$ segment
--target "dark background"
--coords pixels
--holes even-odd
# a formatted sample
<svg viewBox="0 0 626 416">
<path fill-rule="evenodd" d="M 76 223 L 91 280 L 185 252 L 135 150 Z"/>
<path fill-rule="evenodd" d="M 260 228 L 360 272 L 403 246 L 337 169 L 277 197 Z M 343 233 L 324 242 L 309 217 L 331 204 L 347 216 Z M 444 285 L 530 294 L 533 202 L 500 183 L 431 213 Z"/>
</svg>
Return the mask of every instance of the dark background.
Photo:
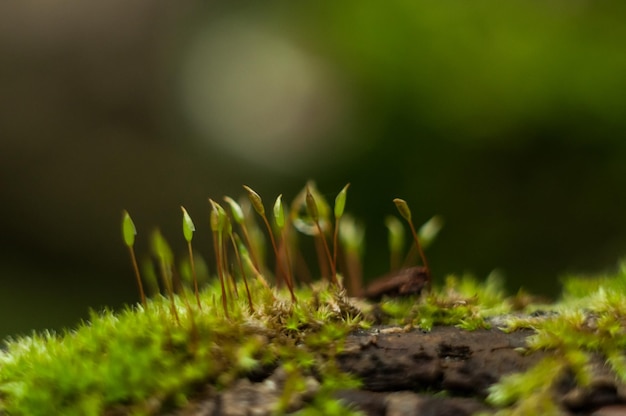
<svg viewBox="0 0 626 416">
<path fill-rule="evenodd" d="M 0 3 L 0 330 L 0 336 L 74 325 L 92 308 L 118 307 L 138 301 L 127 252 L 120 235 L 121 209 L 129 209 L 139 230 L 137 252 L 148 253 L 148 233 L 158 224 L 178 252 L 184 252 L 179 205 L 185 205 L 197 224 L 197 249 L 210 252 L 207 197 L 240 196 L 242 183 L 255 187 L 269 205 L 280 192 L 289 201 L 310 178 L 330 200 L 346 182 L 351 182 L 347 209 L 366 224 L 365 276 L 372 278 L 388 269 L 384 216 L 395 213 L 392 197 L 407 199 L 418 224 L 439 213 L 447 225 L 428 253 L 437 280 L 449 273 L 471 273 L 481 278 L 497 267 L 505 274 L 511 292 L 521 287 L 548 295 L 557 293 L 559 276 L 576 272 L 600 272 L 614 269 L 626 250 L 626 23 L 624 2 L 551 1 L 465 2 L 342 1 L 241 3 L 178 1 L 64 2 L 25 1 Z"/>
</svg>

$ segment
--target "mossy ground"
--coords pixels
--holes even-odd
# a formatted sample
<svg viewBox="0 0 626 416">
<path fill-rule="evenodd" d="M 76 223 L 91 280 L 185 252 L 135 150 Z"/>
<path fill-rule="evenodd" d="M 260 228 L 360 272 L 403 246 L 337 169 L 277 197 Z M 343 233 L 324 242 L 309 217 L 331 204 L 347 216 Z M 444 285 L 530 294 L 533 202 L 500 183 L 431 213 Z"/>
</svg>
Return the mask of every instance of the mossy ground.
<svg viewBox="0 0 626 416">
<path fill-rule="evenodd" d="M 550 305 L 529 305 L 526 312 L 535 311 L 532 315 L 510 316 L 502 321 L 503 330 L 510 331 L 525 328 L 533 329 L 536 333 L 528 338 L 526 352 L 545 351 L 549 354 L 529 371 L 504 377 L 497 385 L 492 386 L 487 402 L 505 408 L 498 415 L 551 414 L 558 414 L 562 411 L 559 406 L 558 394 L 559 384 L 570 378 L 577 390 L 588 393 L 596 378 L 595 362 L 599 359 L 602 367 L 608 367 L 611 389 L 622 390 L 626 379 L 626 263 L 622 263 L 619 271 L 614 275 L 607 275 L 591 278 L 571 277 L 563 280 L 563 291 L 560 301 Z"/>
<path fill-rule="evenodd" d="M 75 330 L 59 334 L 44 333 L 9 341 L 0 358 L 0 407 L 5 413 L 13 415 L 97 415 L 115 407 L 123 407 L 128 414 L 153 414 L 167 407 L 183 406 L 199 385 L 209 383 L 220 389 L 231 385 L 234 380 L 282 363 L 293 369 L 294 378 L 297 372 L 308 373 L 315 367 L 323 368 L 321 395 L 330 388 L 353 387 L 359 383 L 335 369 L 329 359 L 341 349 L 341 342 L 348 332 L 364 324 L 357 310 L 348 304 L 341 293 L 334 291 L 299 290 L 299 303 L 292 304 L 283 294 L 254 285 L 256 311 L 251 314 L 246 299 L 230 299 L 228 319 L 217 305 L 220 291 L 219 285 L 214 285 L 201 293 L 201 310 L 196 304 L 192 293 L 175 296 L 176 317 L 172 312 L 170 300 L 160 297 L 149 301 L 146 308 L 138 306 L 116 313 L 108 311 L 92 314 L 90 320 Z"/>
<path fill-rule="evenodd" d="M 0 406 L 5 414 L 16 415 L 62 414 L 67 415 L 99 415 L 115 409 L 137 415 L 157 414 L 165 409 L 184 406 L 202 385 L 209 384 L 223 390 L 239 379 L 282 364 L 292 372 L 293 389 L 305 388 L 295 382 L 304 375 L 317 374 L 322 385 L 317 398 L 306 405 L 307 414 L 325 414 L 332 409 L 339 414 L 357 413 L 332 398 L 333 390 L 357 387 L 360 381 L 339 371 L 332 358 L 342 350 L 342 342 L 350 331 L 367 327 L 377 320 L 383 324 L 428 329 L 435 325 L 455 325 L 469 330 L 497 325 L 510 332 L 518 328 L 533 328 L 537 333 L 529 339 L 528 350 L 545 350 L 553 352 L 527 373 L 510 375 L 492 387 L 487 402 L 502 407 L 501 414 L 526 414 L 530 410 L 557 411 L 553 388 L 565 371 L 574 371 L 577 381 L 583 386 L 590 380 L 585 371 L 590 353 L 601 352 L 619 380 L 626 380 L 626 300 L 626 273 L 624 269 L 615 276 L 592 279 L 566 279 L 562 300 L 552 305 L 530 303 L 515 311 L 522 295 L 507 298 L 498 281 L 492 278 L 481 284 L 473 278 L 448 278 L 444 286 L 420 297 L 386 299 L 377 305 L 348 298 L 340 290 L 321 284 L 319 289 L 301 289 L 297 291 L 298 303 L 292 303 L 286 291 L 269 290 L 261 285 L 252 284 L 255 311 L 251 312 L 244 296 L 229 301 L 229 319 L 219 306 L 220 287 L 216 284 L 201 292 L 201 309 L 195 304 L 192 292 L 175 296 L 176 317 L 172 313 L 170 300 L 161 296 L 148 301 L 147 308 L 136 306 L 117 313 L 107 311 L 92 314 L 90 320 L 75 330 L 59 334 L 44 333 L 9 341 L 0 358 Z M 275 412 L 285 411 L 290 398 L 286 396 Z"/>
</svg>

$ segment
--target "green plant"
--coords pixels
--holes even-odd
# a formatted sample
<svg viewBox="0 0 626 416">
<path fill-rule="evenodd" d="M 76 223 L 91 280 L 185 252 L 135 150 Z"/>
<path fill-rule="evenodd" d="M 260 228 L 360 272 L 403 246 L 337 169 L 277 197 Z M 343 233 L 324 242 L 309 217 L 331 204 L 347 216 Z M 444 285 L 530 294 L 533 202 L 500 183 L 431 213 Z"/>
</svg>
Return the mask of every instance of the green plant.
<svg viewBox="0 0 626 416">
<path fill-rule="evenodd" d="M 285 269 L 279 255 L 278 250 L 272 229 L 267 218 L 262 200 L 259 194 L 249 187 L 244 185 L 244 188 L 248 194 L 248 196 L 253 207 L 257 213 L 263 220 L 267 228 L 270 239 L 275 256 L 276 261 L 276 265 L 280 272 L 279 275 L 288 288 L 293 302 L 297 301 L 294 293 L 292 284 L 289 277 L 288 273 Z"/>
<path fill-rule="evenodd" d="M 526 353 L 542 351 L 548 355 L 527 372 L 508 376 L 490 388 L 490 393 L 487 399 L 493 405 L 507 407 L 498 413 L 504 415 L 519 415 L 532 413 L 555 414 L 559 406 L 554 397 L 560 383 L 571 374 L 578 388 L 583 390 L 589 387 L 594 376 L 591 363 L 593 356 L 601 356 L 619 382 L 626 383 L 626 304 L 623 297 L 626 292 L 626 267 L 622 265 L 619 272 L 613 276 L 587 277 L 569 277 L 563 281 L 564 289 L 560 301 L 550 305 L 542 305 L 538 315 L 512 316 L 503 323 L 503 330 L 512 331 L 522 328 L 532 328 L 536 333 L 528 338 Z"/>
<path fill-rule="evenodd" d="M 183 233 L 188 246 L 189 258 L 190 265 L 193 281 L 194 291 L 197 302 L 198 308 L 202 309 L 200 301 L 199 294 L 198 282 L 196 273 L 192 247 L 191 243 L 195 229 L 195 226 L 191 218 L 185 208 L 181 206 L 181 208 L 183 215 L 183 221 L 182 225 L 183 229 Z"/>
<path fill-rule="evenodd" d="M 48 332 L 10 340 L 5 351 L 0 352 L 0 412 L 12 415 L 84 415 L 115 414 L 152 415 L 185 405 L 195 399 L 201 386 L 209 384 L 218 392 L 229 388 L 240 378 L 279 368 L 286 373 L 287 383 L 273 409 L 276 414 L 292 411 L 293 400 L 307 390 L 307 381 L 315 374 L 320 386 L 297 413 L 303 415 L 359 414 L 333 396 L 335 390 L 358 387 L 360 381 L 340 370 L 336 360 L 349 333 L 378 324 L 430 330 L 434 325 L 452 325 L 468 330 L 493 327 L 494 321 L 508 331 L 529 327 L 537 331 L 529 340 L 528 350 L 553 352 L 526 373 L 510 375 L 491 387 L 488 403 L 502 407 L 503 415 L 554 411 L 558 406 L 551 393 L 565 375 L 572 372 L 581 387 L 588 385 L 591 378 L 588 367 L 591 354 L 601 354 L 618 378 L 626 382 L 626 307 L 622 297 L 626 287 L 626 265 L 616 277 L 565 280 L 563 298 L 553 306 L 534 305 L 524 293 L 508 298 L 496 272 L 483 283 L 470 276 L 451 276 L 433 283 L 430 291 L 402 297 L 383 296 L 376 304 L 348 296 L 339 282 L 342 277 L 337 268 L 339 252 L 345 257 L 346 273 L 357 264 L 362 251 L 363 231 L 351 217 L 344 215 L 347 184 L 335 198 L 332 256 L 327 244 L 321 257 L 332 271 L 325 279 L 298 287 L 290 271 L 280 269 L 281 257 L 272 233 L 278 234 L 285 265 L 298 250 L 295 233 L 300 231 L 324 240 L 332 214 L 310 183 L 288 210 L 279 195 L 272 208 L 276 229 L 270 227 L 259 195 L 247 187 L 250 203 L 266 224 L 284 285 L 269 285 L 261 256 L 255 260 L 247 223 L 251 219 L 237 202 L 227 197 L 230 215 L 215 200 L 209 200 L 216 278 L 200 286 L 191 243 L 196 227 L 183 207 L 182 233 L 188 248 L 186 279 L 179 281 L 174 268 L 175 259 L 168 243 L 157 229 L 151 235 L 151 247 L 160 274 L 161 288 L 151 262 L 142 275 L 154 296 L 146 299 L 133 248 L 137 231 L 127 211 L 122 212 L 122 235 L 129 252 L 142 304 L 116 312 L 91 313 L 89 320 L 74 330 L 58 334 Z M 420 242 L 427 243 L 441 226 L 436 216 L 416 233 L 407 202 L 397 199 L 393 201 L 409 225 L 424 267 L 428 267 Z M 396 225 L 389 226 L 396 240 L 401 233 Z M 232 222 L 238 225 L 244 239 L 233 230 Z M 402 245 L 395 241 L 393 246 L 399 253 Z M 529 313 L 539 310 L 545 313 L 534 316 Z"/>
<path fill-rule="evenodd" d="M 416 248 L 417 249 L 426 272 L 427 280 L 427 285 L 430 286 L 432 282 L 432 279 L 429 265 L 418 237 L 416 230 L 412 221 L 412 214 L 407 202 L 399 198 L 395 198 L 393 201 L 402 217 L 406 220 L 410 227 L 411 232 L 413 237 Z"/>
<path fill-rule="evenodd" d="M 224 198 L 230 207 L 230 216 L 215 200 L 209 199 L 217 279 L 203 289 L 199 285 L 192 242 L 196 227 L 187 210 L 182 206 L 182 233 L 187 245 L 186 271 L 180 275 L 189 279 L 181 282 L 176 275 L 174 255 L 166 239 L 158 229 L 151 232 L 150 241 L 160 280 L 159 286 L 152 263 L 148 263 L 144 272 L 147 284 L 157 296 L 150 299 L 146 298 L 133 247 L 137 231 L 128 212 L 123 211 L 122 232 L 124 243 L 128 248 L 143 308 L 127 308 L 121 312 L 91 313 L 89 322 L 72 331 L 57 335 L 50 333 L 12 340 L 3 354 L 0 372 L 0 408 L 11 414 L 100 414 L 107 410 L 122 408 L 129 414 L 152 414 L 165 407 L 183 405 L 199 383 L 211 383 L 218 388 L 226 388 L 237 378 L 267 365 L 301 369 L 291 373 L 293 386 L 297 386 L 301 377 L 314 371 L 321 374 L 322 387 L 306 412 L 316 409 L 331 414 L 346 409 L 332 398 L 333 389 L 356 386 L 358 382 L 340 371 L 334 361 L 348 332 L 362 326 L 367 328 L 366 311 L 349 299 L 338 282 L 337 260 L 339 242 L 344 241 L 348 255 L 362 239 L 351 220 L 345 222 L 346 227 L 339 227 L 345 208 L 348 184 L 341 190 L 335 200 L 332 256 L 325 238 L 321 222 L 329 223 L 325 205 L 321 215 L 310 185 L 306 189 L 305 195 L 308 218 L 303 220 L 313 224 L 324 247 L 331 271 L 330 278 L 309 288 L 296 289 L 289 268 L 289 253 L 298 250 L 288 244 L 295 239 L 287 234 L 296 232 L 293 222 L 299 220 L 296 205 L 292 205 L 287 218 L 281 195 L 276 200 L 272 211 L 285 256 L 286 270 L 279 256 L 279 250 L 259 195 L 249 187 L 245 188 L 253 208 L 265 223 L 275 255 L 279 278 L 286 285 L 291 302 L 287 303 L 282 289 L 270 287 L 260 268 L 261 260 L 255 259 L 243 209 L 231 198 Z M 295 391 L 286 390 L 277 410 L 281 409 Z M 245 243 L 232 228 L 232 220 L 242 229 Z M 350 226 L 354 229 L 342 240 L 340 230 Z M 231 269 L 228 258 L 234 254 L 238 268 Z M 247 294 L 246 300 L 237 296 L 243 286 Z M 221 299 L 222 313 L 218 313 L 217 296 Z M 195 305 L 188 301 L 189 293 L 195 297 Z M 257 277 L 248 283 L 247 274 Z"/>
<path fill-rule="evenodd" d="M 331 255 L 325 236 L 324 232 L 320 224 L 320 216 L 317 203 L 308 185 L 306 188 L 306 204 L 308 213 L 316 227 L 317 231 L 317 236 L 321 242 L 331 269 L 331 281 L 334 285 L 339 286 L 339 283 L 337 279 L 336 266 Z"/>
<path fill-rule="evenodd" d="M 147 304 L 141 277 L 134 250 L 134 245 L 136 233 L 136 228 L 128 212 L 124 209 L 123 213 L 122 228 L 122 233 L 124 241 L 129 250 L 131 261 L 137 282 L 142 304 L 145 308 Z"/>
</svg>

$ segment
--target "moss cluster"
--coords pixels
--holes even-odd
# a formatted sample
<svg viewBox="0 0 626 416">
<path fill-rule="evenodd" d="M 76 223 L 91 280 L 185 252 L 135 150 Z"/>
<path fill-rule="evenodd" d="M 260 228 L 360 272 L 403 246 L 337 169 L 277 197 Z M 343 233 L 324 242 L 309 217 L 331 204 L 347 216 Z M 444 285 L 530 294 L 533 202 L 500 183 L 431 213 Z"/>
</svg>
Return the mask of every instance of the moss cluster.
<svg viewBox="0 0 626 416">
<path fill-rule="evenodd" d="M 503 322 L 503 330 L 512 331 L 522 328 L 532 328 L 536 333 L 528 338 L 525 353 L 541 351 L 546 353 L 545 357 L 527 372 L 508 376 L 492 387 L 487 402 L 497 406 L 506 407 L 498 415 L 551 414 L 558 414 L 560 404 L 556 397 L 560 386 L 566 379 L 573 379 L 576 388 L 583 392 L 593 384 L 597 372 L 594 367 L 598 358 L 602 367 L 608 366 L 614 383 L 621 386 L 626 380 L 626 264 L 622 264 L 618 273 L 612 276 L 588 277 L 569 277 L 563 281 L 563 294 L 559 301 L 551 305 L 529 306 L 527 311 L 535 310 L 533 314 L 511 316 Z"/>
<path fill-rule="evenodd" d="M 491 388 L 487 402 L 502 409 L 501 414 L 553 414 L 559 410 L 554 391 L 569 373 L 582 389 L 592 383 L 591 358 L 601 355 L 621 382 L 626 381 L 626 264 L 617 276 L 592 279 L 571 278 L 564 281 L 563 299 L 552 305 L 537 305 L 523 292 L 508 298 L 496 273 L 482 282 L 468 276 L 432 280 L 408 206 L 402 199 L 393 200 L 402 216 L 408 222 L 425 269 L 426 283 L 421 292 L 402 297 L 383 297 L 376 303 L 348 295 L 337 267 L 339 221 L 345 205 L 346 185 L 335 201 L 333 228 L 330 208 L 319 194 L 308 186 L 285 217 L 280 195 L 274 205 L 275 230 L 269 225 L 260 196 L 246 187 L 252 207 L 263 219 L 271 238 L 277 272 L 274 285 L 267 284 L 268 266 L 262 261 L 265 248 L 253 242 L 260 232 L 238 203 L 226 197 L 232 211 L 230 216 L 212 199 L 211 223 L 214 240 L 217 276 L 202 287 L 202 277 L 210 274 L 192 251 L 193 223 L 183 207 L 183 232 L 190 253 L 176 273 L 171 249 L 158 231 L 153 234 L 152 245 L 162 284 L 150 262 L 142 279 L 133 249 L 135 229 L 128 213 L 124 212 L 123 233 L 140 290 L 141 304 L 118 312 L 92 313 L 89 320 L 74 330 L 59 334 L 46 333 L 10 340 L 0 355 L 0 413 L 14 415 L 153 415 L 184 406 L 198 398 L 209 385 L 214 393 L 233 387 L 241 378 L 262 379 L 280 368 L 287 382 L 272 410 L 276 415 L 296 411 L 303 415 L 339 415 L 360 414 L 334 397 L 336 390 L 359 387 L 359 380 L 341 371 L 336 360 L 349 333 L 375 324 L 429 330 L 436 325 L 452 325 L 468 330 L 497 326 L 508 332 L 527 327 L 536 331 L 528 340 L 527 352 L 546 351 L 545 358 L 526 373 L 506 376 Z M 297 252 L 295 229 L 303 230 L 316 240 L 322 281 L 297 284 L 291 257 Z M 351 232 L 342 249 L 347 270 L 354 265 L 358 232 Z M 319 387 L 294 409 L 294 397 L 304 394 L 313 375 Z M 398 255 L 398 227 L 394 226 L 390 238 L 392 253 Z M 156 294 L 151 298 L 144 297 L 143 283 Z M 348 278 L 353 283 L 351 291 L 359 293 L 358 279 Z M 243 239 L 233 230 L 231 220 L 239 226 Z M 331 234 L 332 254 L 325 235 Z"/>
<path fill-rule="evenodd" d="M 463 329 L 470 330 L 490 327 L 489 318 L 511 312 L 514 305 L 513 300 L 508 298 L 503 288 L 502 281 L 497 274 L 492 274 L 483 283 L 469 275 L 461 278 L 450 276 L 446 278 L 443 287 L 436 286 L 434 290 L 423 296 L 419 300 L 414 297 L 384 299 L 379 307 L 386 316 L 386 323 L 397 325 L 406 325 L 424 330 L 429 330 L 435 325 L 456 326 Z"/>
<path fill-rule="evenodd" d="M 507 332 L 529 327 L 537 332 L 528 339 L 527 352 L 544 351 L 545 357 L 527 372 L 507 376 L 491 387 L 487 402 L 499 409 L 501 415 L 556 414 L 559 410 L 557 391 L 564 378 L 571 377 L 582 388 L 592 383 L 592 357 L 600 353 L 619 381 L 626 382 L 626 305 L 623 294 L 626 287 L 626 267 L 616 277 L 566 279 L 562 299 L 555 304 L 520 304 L 527 296 L 506 297 L 498 280 L 492 276 L 482 283 L 471 277 L 448 277 L 442 286 L 435 285 L 429 293 L 405 298 L 386 298 L 375 304 L 345 296 L 344 291 L 324 282 L 296 290 L 297 303 L 292 303 L 288 289 L 268 288 L 258 282 L 250 283 L 256 310 L 251 311 L 244 295 L 232 301 L 227 319 L 218 300 L 222 289 L 217 281 L 200 292 L 201 308 L 187 300 L 193 298 L 193 292 L 188 289 L 173 297 L 178 319 L 172 314 L 170 299 L 160 296 L 148 300 L 146 307 L 138 305 L 118 313 L 107 311 L 92 314 L 89 322 L 63 334 L 43 334 L 11 340 L 0 356 L 0 409 L 10 415 L 65 414 L 70 415 L 128 414 L 139 415 L 161 414 L 165 409 L 185 406 L 208 384 L 218 391 L 229 388 L 240 378 L 252 378 L 281 366 L 288 374 L 290 388 L 285 390 L 275 410 L 277 414 L 289 411 L 290 397 L 306 389 L 305 378 L 314 374 L 322 385 L 300 410 L 301 414 L 360 414 L 334 398 L 333 392 L 339 389 L 358 387 L 359 381 L 339 370 L 334 358 L 342 351 L 344 339 L 352 331 L 378 324 L 428 329 L 435 325 L 454 325 L 469 330 L 497 325 Z"/>
<path fill-rule="evenodd" d="M 8 414 L 17 415 L 61 414 L 68 415 L 97 415 L 109 412 L 138 415 L 157 414 L 165 409 L 183 406 L 197 394 L 201 386 L 209 384 L 220 390 L 231 386 L 236 380 L 281 366 L 290 372 L 292 391 L 287 391 L 276 409 L 277 414 L 286 411 L 290 394 L 297 394 L 306 375 L 320 376 L 321 388 L 303 410 L 304 414 L 358 414 L 331 396 L 335 390 L 358 387 L 359 381 L 339 370 L 333 358 L 342 351 L 343 342 L 350 331 L 367 328 L 376 320 L 385 325 L 415 325 L 427 330 L 433 325 L 456 325 L 466 328 L 487 327 L 487 317 L 509 307 L 496 280 L 491 279 L 487 285 L 469 277 L 458 279 L 450 277 L 444 287 L 435 289 L 427 295 L 382 300 L 377 306 L 361 300 L 346 297 L 344 291 L 326 283 L 319 283 L 313 288 L 301 288 L 296 291 L 298 302 L 292 304 L 288 290 L 269 289 L 257 282 L 251 284 L 256 307 L 253 313 L 243 295 L 229 304 L 229 318 L 225 316 L 218 301 L 222 289 L 217 281 L 199 293 L 202 309 L 187 300 L 194 295 L 189 289 L 173 297 L 177 315 L 172 314 L 170 300 L 161 296 L 148 300 L 146 306 L 138 305 L 118 313 L 107 311 L 92 315 L 89 322 L 63 334 L 45 334 L 11 340 L 0 357 L 0 408 Z"/>
<path fill-rule="evenodd" d="M 191 243 L 196 226 L 183 206 L 182 232 L 188 247 L 188 257 L 182 261 L 180 271 L 175 270 L 173 251 L 158 229 L 152 233 L 151 243 L 155 262 L 147 262 L 142 278 L 134 251 L 136 229 L 127 211 L 123 212 L 122 237 L 129 250 L 142 305 L 119 312 L 93 313 L 89 321 L 74 331 L 59 335 L 49 333 L 10 341 L 0 356 L 0 410 L 13 415 L 98 415 L 116 408 L 125 414 L 154 414 L 169 406 L 180 406 L 196 393 L 199 386 L 208 384 L 219 390 L 231 386 L 236 379 L 275 369 L 279 364 L 288 375 L 285 391 L 273 410 L 280 414 L 288 409 L 290 397 L 303 388 L 302 377 L 315 371 L 321 384 L 308 408 L 322 407 L 325 414 L 347 414 L 343 405 L 327 396 L 336 389 L 357 386 L 357 381 L 339 371 L 334 361 L 348 332 L 364 324 L 362 312 L 349 301 L 338 279 L 337 264 L 339 225 L 346 202 L 347 185 L 337 194 L 333 211 L 310 182 L 292 204 L 287 217 L 281 195 L 272 206 L 276 229 L 271 228 L 261 197 L 249 187 L 245 187 L 249 200 L 247 210 L 231 198 L 225 197 L 231 215 L 218 203 L 209 199 L 217 278 L 203 291 L 198 290 L 203 262 L 194 255 Z M 292 241 L 297 238 L 298 227 L 322 245 L 326 255 L 318 258 L 324 278 L 319 284 L 296 290 L 291 256 L 298 253 Z M 264 275 L 269 268 L 263 256 L 266 248 L 260 240 L 261 231 L 253 219 L 252 208 L 267 227 L 275 259 L 277 287 L 271 288 Z M 157 294 L 151 301 L 145 296 L 144 283 Z M 325 238 L 330 229 L 332 237 L 333 254 Z M 285 298 L 285 286 L 290 297 Z"/>
<path fill-rule="evenodd" d="M 283 292 L 261 293 L 259 298 L 273 299 L 263 304 L 252 314 L 245 300 L 241 299 L 232 304 L 228 320 L 215 304 L 215 296 L 221 292 L 217 284 L 201 292 L 202 310 L 188 304 L 181 295 L 175 297 L 178 319 L 171 314 L 169 300 L 159 297 L 148 301 L 146 310 L 141 306 L 126 309 L 120 313 L 105 312 L 92 315 L 90 321 L 77 329 L 60 335 L 44 334 L 12 340 L 0 357 L 0 408 L 10 415 L 97 415 L 116 409 L 125 414 L 145 415 L 184 405 L 202 384 L 211 384 L 219 390 L 229 386 L 237 379 L 274 368 L 280 363 L 296 375 L 309 374 L 316 367 L 323 366 L 319 396 L 333 389 L 354 387 L 358 382 L 342 373 L 332 365 L 333 355 L 339 352 L 346 334 L 360 325 L 361 317 L 353 314 L 341 292 L 334 290 L 299 290 L 299 303 L 292 305 Z M 256 293 L 267 291 L 263 286 L 255 284 L 253 288 Z M 297 391 L 298 382 L 292 385 Z"/>
</svg>

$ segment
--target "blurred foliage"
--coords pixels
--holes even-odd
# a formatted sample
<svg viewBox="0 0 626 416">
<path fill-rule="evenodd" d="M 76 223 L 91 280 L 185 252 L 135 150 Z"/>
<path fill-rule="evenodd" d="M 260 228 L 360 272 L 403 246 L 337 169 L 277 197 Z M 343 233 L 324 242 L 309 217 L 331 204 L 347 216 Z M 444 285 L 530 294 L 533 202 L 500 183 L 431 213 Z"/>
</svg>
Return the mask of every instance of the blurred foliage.
<svg viewBox="0 0 626 416">
<path fill-rule="evenodd" d="M 525 140 L 533 126 L 545 125 L 553 130 L 565 128 L 580 139 L 590 140 L 589 133 L 616 132 L 623 124 L 625 79 L 622 75 L 626 65 L 626 52 L 622 47 L 626 34 L 626 26 L 621 19 L 625 6 L 617 2 L 598 4 L 587 2 L 509 2 L 505 4 L 489 1 L 470 3 L 459 1 L 443 3 L 409 2 L 398 1 L 382 4 L 367 2 L 344 2 L 327 6 L 321 32 L 321 20 L 313 20 L 313 36 L 334 54 L 333 58 L 345 71 L 360 91 L 366 92 L 370 99 L 366 104 L 376 106 L 378 111 L 369 111 L 370 115 L 393 119 L 399 114 L 411 114 L 411 121 L 427 135 L 459 140 Z M 320 17 L 307 11 L 309 18 Z"/>
<path fill-rule="evenodd" d="M 374 219 L 388 212 L 387 199 L 399 195 L 421 208 L 422 215 L 443 214 L 448 225 L 432 251 L 434 270 L 445 271 L 467 267 L 483 276 L 494 266 L 503 266 L 515 285 L 524 285 L 550 293 L 556 286 L 555 275 L 567 270 L 602 268 L 626 249 L 626 225 L 621 215 L 626 205 L 621 189 L 626 172 L 625 124 L 626 52 L 622 45 L 626 37 L 626 24 L 622 20 L 625 4 L 618 2 L 596 3 L 581 1 L 521 2 L 454 2 L 438 3 L 393 1 L 384 3 L 370 2 L 323 2 L 301 10 L 297 18 L 287 18 L 321 53 L 329 56 L 355 97 L 357 146 L 353 149 L 358 161 L 343 172 L 355 185 L 353 195 Z M 376 242 L 381 231 L 372 229 Z"/>
</svg>

